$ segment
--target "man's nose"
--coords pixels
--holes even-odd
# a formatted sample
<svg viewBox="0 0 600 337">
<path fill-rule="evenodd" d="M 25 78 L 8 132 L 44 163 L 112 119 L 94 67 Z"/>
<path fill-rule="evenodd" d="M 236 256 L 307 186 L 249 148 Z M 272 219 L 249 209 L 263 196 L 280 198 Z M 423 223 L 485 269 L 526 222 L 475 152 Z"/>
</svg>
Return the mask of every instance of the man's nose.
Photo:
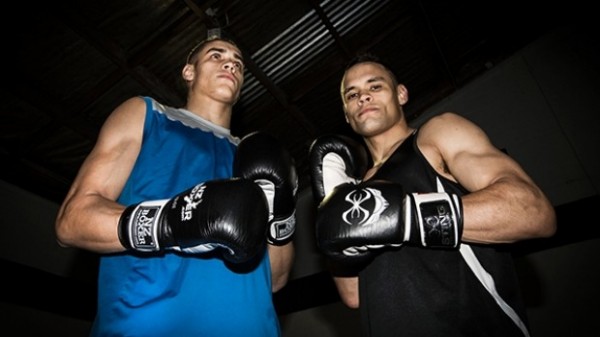
<svg viewBox="0 0 600 337">
<path fill-rule="evenodd" d="M 371 102 L 372 98 L 370 94 L 366 93 L 361 93 L 359 99 L 359 103 L 362 104 L 366 103 Z"/>
<path fill-rule="evenodd" d="M 237 69 L 236 68 L 233 62 L 234 61 L 228 61 L 223 64 L 224 69 L 225 69 L 231 72 L 231 73 L 235 73 Z"/>
</svg>

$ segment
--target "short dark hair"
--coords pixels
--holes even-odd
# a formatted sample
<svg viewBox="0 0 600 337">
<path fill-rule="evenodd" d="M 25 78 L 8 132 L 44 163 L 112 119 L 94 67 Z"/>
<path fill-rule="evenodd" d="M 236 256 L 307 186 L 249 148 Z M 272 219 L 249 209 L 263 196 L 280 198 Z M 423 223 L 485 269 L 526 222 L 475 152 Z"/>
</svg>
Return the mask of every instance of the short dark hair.
<svg viewBox="0 0 600 337">
<path fill-rule="evenodd" d="M 218 40 L 226 42 L 231 44 L 235 46 L 239 49 L 238 45 L 230 36 L 226 35 L 223 31 L 219 29 L 220 30 L 211 30 L 207 31 L 207 37 L 195 45 L 190 51 L 186 59 L 186 64 L 193 64 L 197 55 L 207 43 Z"/>
<path fill-rule="evenodd" d="M 354 57 L 350 59 L 348 63 L 346 65 L 345 70 L 347 70 L 356 64 L 369 62 L 381 64 L 383 65 L 381 59 L 377 56 L 373 54 L 366 52 L 368 53 L 363 53 L 355 55 Z"/>
<path fill-rule="evenodd" d="M 352 67 L 358 64 L 363 63 L 373 63 L 378 64 L 384 68 L 388 73 L 391 78 L 393 86 L 395 87 L 399 84 L 396 76 L 389 66 L 376 55 L 371 53 L 365 52 L 366 53 L 361 53 L 354 56 L 347 64 L 344 71 L 344 74 Z"/>
</svg>

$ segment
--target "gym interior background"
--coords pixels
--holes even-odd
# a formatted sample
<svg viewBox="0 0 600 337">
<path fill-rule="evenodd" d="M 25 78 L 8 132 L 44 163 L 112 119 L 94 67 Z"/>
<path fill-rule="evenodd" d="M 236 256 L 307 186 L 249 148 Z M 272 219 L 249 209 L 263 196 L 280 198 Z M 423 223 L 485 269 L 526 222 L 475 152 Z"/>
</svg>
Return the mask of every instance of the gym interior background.
<svg viewBox="0 0 600 337">
<path fill-rule="evenodd" d="M 486 130 L 495 144 L 519 161 L 548 195 L 555 206 L 559 217 L 559 228 L 556 236 L 550 239 L 525 241 L 512 245 L 528 309 L 532 336 L 596 336 L 600 329 L 599 310 L 600 294 L 600 223 L 593 210 L 599 205 L 600 167 L 600 112 L 597 101 L 600 96 L 600 58 L 598 34 L 591 29 L 591 23 L 581 21 L 556 26 L 471 79 L 443 97 L 416 112 L 410 123 L 416 126 L 430 116 L 445 111 L 455 111 L 476 122 Z M 11 149 L 3 145 L 4 166 L 0 182 L 0 210 L 3 215 L 0 228 L 0 265 L 3 269 L 0 285 L 0 318 L 3 336 L 31 336 L 36 335 L 87 336 L 95 310 L 95 284 L 97 256 L 84 251 L 60 248 L 54 240 L 53 223 L 60 202 L 47 193 L 38 192 L 32 184 L 20 184 L 6 168 L 11 165 Z M 324 260 L 316 249 L 312 224 L 314 205 L 310 190 L 304 183 L 298 202 L 297 254 L 291 282 L 274 296 L 285 337 L 306 336 L 338 337 L 345 336 L 358 337 L 357 312 L 342 305 L 324 268 Z M 6 99 L 1 113 L 3 129 L 10 127 Z"/>
</svg>

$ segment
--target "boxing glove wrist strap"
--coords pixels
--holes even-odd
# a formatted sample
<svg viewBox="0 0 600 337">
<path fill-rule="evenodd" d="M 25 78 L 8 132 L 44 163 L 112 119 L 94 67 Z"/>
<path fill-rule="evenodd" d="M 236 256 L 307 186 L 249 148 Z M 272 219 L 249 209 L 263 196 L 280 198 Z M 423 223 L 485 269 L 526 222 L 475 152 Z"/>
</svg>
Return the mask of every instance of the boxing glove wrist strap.
<svg viewBox="0 0 600 337">
<path fill-rule="evenodd" d="M 463 225 L 462 216 L 462 201 L 457 195 L 446 193 L 412 193 L 407 195 L 404 201 L 404 214 L 406 227 L 404 241 L 430 248 L 455 248 L 459 245 L 462 235 L 462 229 Z"/>
<path fill-rule="evenodd" d="M 158 225 L 162 215 L 165 205 L 169 200 L 165 199 L 161 200 L 147 201 L 127 207 L 121 216 L 119 223 L 119 228 L 118 233 L 120 242 L 125 248 L 143 252 L 153 252 L 161 249 L 158 239 Z"/>
<path fill-rule="evenodd" d="M 292 240 L 295 231 L 296 215 L 295 214 L 295 209 L 293 213 L 290 217 L 282 220 L 276 220 L 271 222 L 268 231 L 267 242 L 272 245 L 281 246 L 286 244 Z"/>
<path fill-rule="evenodd" d="M 253 182 L 260 186 L 264 193 L 269 207 L 269 226 L 267 234 L 267 243 L 272 245 L 281 246 L 286 244 L 292 240 L 295 229 L 296 220 L 295 213 L 295 207 L 291 209 L 292 214 L 283 219 L 275 218 L 275 186 L 270 180 L 264 179 L 257 179 Z"/>
</svg>

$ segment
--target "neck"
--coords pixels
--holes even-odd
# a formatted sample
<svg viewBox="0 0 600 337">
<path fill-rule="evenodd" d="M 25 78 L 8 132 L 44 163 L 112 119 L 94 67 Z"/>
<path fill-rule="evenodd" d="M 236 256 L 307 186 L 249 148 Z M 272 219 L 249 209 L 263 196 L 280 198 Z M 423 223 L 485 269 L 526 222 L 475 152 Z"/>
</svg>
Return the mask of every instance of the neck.
<svg viewBox="0 0 600 337">
<path fill-rule="evenodd" d="M 228 129 L 230 128 L 232 109 L 232 104 L 217 101 L 203 97 L 189 96 L 185 109 L 215 124 Z"/>
<path fill-rule="evenodd" d="M 402 139 L 398 140 L 389 147 L 378 159 L 373 158 L 373 167 L 376 168 L 380 167 L 391 155 L 398 147 L 403 141 L 405 139 Z"/>
<path fill-rule="evenodd" d="M 366 142 L 371 154 L 373 161 L 373 168 L 377 168 L 387 161 L 393 153 L 404 141 L 404 140 L 410 136 L 415 129 L 409 128 L 403 132 L 393 137 L 388 136 L 382 137 L 379 139 L 368 139 Z"/>
</svg>

